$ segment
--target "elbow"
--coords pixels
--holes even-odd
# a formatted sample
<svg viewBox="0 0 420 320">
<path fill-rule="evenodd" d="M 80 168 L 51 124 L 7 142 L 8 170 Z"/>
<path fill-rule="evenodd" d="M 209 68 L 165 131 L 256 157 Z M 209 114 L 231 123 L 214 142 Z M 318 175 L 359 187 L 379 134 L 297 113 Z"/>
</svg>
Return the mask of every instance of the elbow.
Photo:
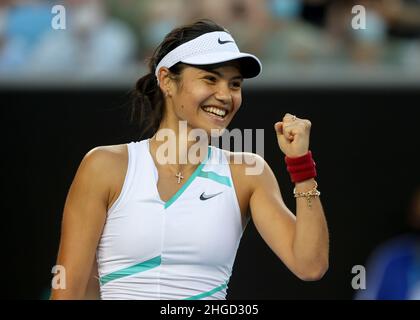
<svg viewBox="0 0 420 320">
<path fill-rule="evenodd" d="M 84 293 L 80 290 L 60 289 L 52 289 L 50 297 L 50 300 L 83 300 L 84 298 Z"/>
<path fill-rule="evenodd" d="M 301 271 L 295 273 L 298 278 L 303 281 L 317 281 L 322 279 L 328 270 L 329 267 L 328 262 L 324 262 L 326 263 L 317 264 L 316 266 L 311 266 L 311 267 Z"/>
</svg>

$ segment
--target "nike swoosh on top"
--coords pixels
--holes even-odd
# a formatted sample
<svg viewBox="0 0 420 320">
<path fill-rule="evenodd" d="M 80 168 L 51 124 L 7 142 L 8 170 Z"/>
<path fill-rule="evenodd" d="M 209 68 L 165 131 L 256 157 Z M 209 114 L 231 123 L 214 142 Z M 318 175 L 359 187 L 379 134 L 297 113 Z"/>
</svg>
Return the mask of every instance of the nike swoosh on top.
<svg viewBox="0 0 420 320">
<path fill-rule="evenodd" d="M 200 200 L 207 200 L 216 196 L 222 193 L 224 192 L 220 192 L 215 194 L 209 195 L 205 195 L 204 191 L 200 196 Z"/>
<path fill-rule="evenodd" d="M 218 43 L 220 44 L 233 43 L 233 41 L 227 40 L 228 41 L 224 41 L 219 38 L 218 39 Z"/>
</svg>

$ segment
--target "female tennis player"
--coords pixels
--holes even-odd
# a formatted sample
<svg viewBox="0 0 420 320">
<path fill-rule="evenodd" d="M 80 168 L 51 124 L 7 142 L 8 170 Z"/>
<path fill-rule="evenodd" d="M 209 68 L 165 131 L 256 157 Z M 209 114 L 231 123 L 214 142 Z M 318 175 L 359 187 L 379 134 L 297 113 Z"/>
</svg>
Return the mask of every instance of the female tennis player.
<svg viewBox="0 0 420 320">
<path fill-rule="evenodd" d="M 225 299 L 235 257 L 246 223 L 252 218 L 259 233 L 276 255 L 298 278 L 310 281 L 320 279 L 327 270 L 329 250 L 327 225 L 317 189 L 315 163 L 309 149 L 310 121 L 288 114 L 273 124 L 280 151 L 285 155 L 286 169 L 295 185 L 296 211 L 294 215 L 284 204 L 278 184 L 272 170 L 261 156 L 251 153 L 231 152 L 211 145 L 208 140 L 215 130 L 223 131 L 229 124 L 241 105 L 243 80 L 257 76 L 261 71 L 261 63 L 254 55 L 240 52 L 230 33 L 210 20 L 201 21 L 172 30 L 155 50 L 149 64 L 150 72 L 137 81 L 135 107 L 145 126 L 153 132 L 150 138 L 121 145 L 95 147 L 85 155 L 77 171 L 66 200 L 63 216 L 61 239 L 57 262 L 65 271 L 65 288 L 53 288 L 51 299 L 85 299 L 91 283 L 97 283 L 101 299 Z M 249 174 L 249 157 L 263 170 L 257 174 Z M 189 139 L 189 134 L 204 131 L 206 139 Z M 175 154 L 175 161 L 167 161 L 169 152 Z M 246 161 L 234 161 L 248 157 Z M 187 130 L 182 130 L 181 122 Z"/>
</svg>

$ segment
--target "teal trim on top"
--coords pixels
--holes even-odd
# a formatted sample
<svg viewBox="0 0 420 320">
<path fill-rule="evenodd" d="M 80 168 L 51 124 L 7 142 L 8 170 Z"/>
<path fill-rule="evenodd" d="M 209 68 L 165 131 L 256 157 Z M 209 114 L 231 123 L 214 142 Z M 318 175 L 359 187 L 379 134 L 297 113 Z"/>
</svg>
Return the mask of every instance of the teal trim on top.
<svg viewBox="0 0 420 320">
<path fill-rule="evenodd" d="M 110 281 L 118 279 L 124 277 L 132 275 L 137 273 L 146 271 L 153 268 L 158 267 L 161 263 L 161 256 L 158 256 L 153 258 L 135 265 L 113 272 L 100 278 L 100 284 L 103 285 Z"/>
<path fill-rule="evenodd" d="M 207 178 L 213 180 L 217 182 L 225 185 L 231 187 L 231 185 L 230 178 L 226 176 L 223 176 L 211 171 L 204 171 L 200 172 L 199 176 L 203 178 Z"/>
<path fill-rule="evenodd" d="M 183 300 L 197 300 L 202 299 L 206 297 L 208 297 L 214 294 L 215 293 L 220 291 L 227 287 L 227 283 L 225 283 L 211 290 L 194 296 L 182 299 Z"/>
<path fill-rule="evenodd" d="M 164 208 L 166 209 L 178 199 L 185 190 L 200 173 L 205 164 L 210 157 L 211 153 L 211 149 L 209 145 L 208 150 L 208 155 L 206 160 L 205 160 L 200 164 L 189 178 L 179 190 L 165 203 Z"/>
</svg>

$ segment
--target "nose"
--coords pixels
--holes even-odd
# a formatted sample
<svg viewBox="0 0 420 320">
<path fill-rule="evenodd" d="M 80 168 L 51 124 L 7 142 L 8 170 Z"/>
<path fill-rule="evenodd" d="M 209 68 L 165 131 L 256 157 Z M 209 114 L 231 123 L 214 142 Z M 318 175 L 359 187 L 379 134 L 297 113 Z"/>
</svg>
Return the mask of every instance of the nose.
<svg viewBox="0 0 420 320">
<path fill-rule="evenodd" d="M 232 100 L 231 91 L 228 84 L 226 83 L 222 82 L 218 84 L 217 89 L 215 94 L 215 98 L 224 104 L 229 104 L 231 101 Z"/>
</svg>

